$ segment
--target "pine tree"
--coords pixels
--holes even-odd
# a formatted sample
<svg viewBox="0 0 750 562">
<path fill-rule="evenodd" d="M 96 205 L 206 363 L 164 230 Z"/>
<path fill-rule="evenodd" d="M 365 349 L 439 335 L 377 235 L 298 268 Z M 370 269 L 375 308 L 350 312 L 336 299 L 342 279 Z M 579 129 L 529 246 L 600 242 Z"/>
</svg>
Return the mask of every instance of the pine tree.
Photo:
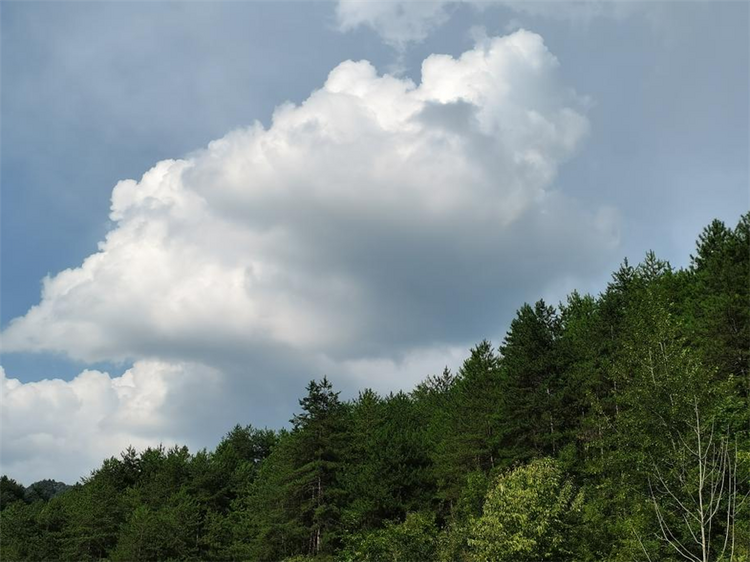
<svg viewBox="0 0 750 562">
<path fill-rule="evenodd" d="M 342 464 L 341 454 L 344 448 L 347 410 L 339 399 L 339 392 L 334 392 L 331 384 L 325 376 L 320 382 L 312 381 L 307 385 L 307 396 L 300 400 L 301 412 L 292 418 L 294 438 L 291 442 L 294 471 L 287 488 L 298 505 L 300 522 L 308 531 L 307 553 L 313 555 L 333 550 L 340 521 L 340 508 L 343 502 L 343 490 L 341 486 Z"/>
<path fill-rule="evenodd" d="M 4 475 L 0 478 L 0 510 L 4 509 L 11 504 L 18 501 L 25 502 L 25 488 L 14 480 Z"/>
<path fill-rule="evenodd" d="M 386 516 L 383 504 L 386 493 L 378 460 L 382 452 L 378 433 L 379 425 L 383 417 L 383 399 L 370 389 L 362 391 L 352 405 L 349 431 L 348 448 L 345 453 L 347 467 L 343 477 L 343 483 L 350 501 L 342 516 L 342 525 L 346 532 L 353 533 L 376 528 Z"/>
<path fill-rule="evenodd" d="M 537 456 L 554 455 L 559 447 L 560 431 L 558 411 L 560 402 L 560 374 L 556 346 L 560 333 L 560 321 L 556 310 L 540 300 L 532 307 L 527 304 L 522 307 L 513 321 L 500 350 L 502 357 L 501 389 L 502 405 L 501 437 L 506 461 L 512 461 Z"/>
<path fill-rule="evenodd" d="M 500 438 L 498 431 L 501 400 L 500 371 L 500 360 L 489 341 L 484 340 L 472 349 L 469 357 L 463 364 L 450 388 L 449 403 L 446 407 L 445 434 L 437 449 L 435 461 L 441 498 L 451 506 L 457 501 L 470 473 L 477 471 L 486 473 L 494 467 L 498 461 Z"/>
</svg>

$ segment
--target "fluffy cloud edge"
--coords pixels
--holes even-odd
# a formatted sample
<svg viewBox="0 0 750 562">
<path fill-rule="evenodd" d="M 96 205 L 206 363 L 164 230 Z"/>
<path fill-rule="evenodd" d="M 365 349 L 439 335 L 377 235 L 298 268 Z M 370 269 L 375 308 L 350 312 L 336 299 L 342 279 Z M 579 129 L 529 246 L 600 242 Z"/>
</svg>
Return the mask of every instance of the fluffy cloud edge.
<svg viewBox="0 0 750 562">
<path fill-rule="evenodd" d="M 191 434 L 196 424 L 190 421 L 191 410 L 179 411 L 172 406 L 187 399 L 213 402 L 223 382 L 221 373 L 210 367 L 187 363 L 168 363 L 161 361 L 139 361 L 119 376 L 111 376 L 105 372 L 86 369 L 71 380 L 49 379 L 24 383 L 8 376 L 0 366 L 0 385 L 2 398 L 0 439 L 0 471 L 18 479 L 27 485 L 36 480 L 54 478 L 72 483 L 87 475 L 106 458 L 117 456 L 130 445 L 140 449 L 150 446 L 181 444 L 198 445 Z"/>
<path fill-rule="evenodd" d="M 509 313 L 523 301 L 517 297 L 557 276 L 591 271 L 617 242 L 616 213 L 603 209 L 590 210 L 553 188 L 558 167 L 576 154 L 589 131 L 584 101 L 561 81 L 558 62 L 539 35 L 522 30 L 507 36 L 483 40 L 460 56 L 432 55 L 424 61 L 421 84 L 378 72 L 366 61 L 344 61 L 302 104 L 278 106 L 269 129 L 259 124 L 232 132 L 182 159 L 160 161 L 138 181 L 124 180 L 113 189 L 111 215 L 114 225 L 97 251 L 77 266 L 45 279 L 41 301 L 2 332 L 4 351 L 59 351 L 84 361 L 135 361 L 133 368 L 119 377 L 87 370 L 71 381 L 48 380 L 24 384 L 3 375 L 3 461 L 15 470 L 43 476 L 55 456 L 71 464 L 73 456 L 92 466 L 126 446 L 174 442 L 210 444 L 233 422 L 265 423 L 269 418 L 258 412 L 272 403 L 287 417 L 291 384 L 298 397 L 307 380 L 329 374 L 350 392 L 368 385 L 380 391 L 408 388 L 447 365 L 456 367 L 465 340 L 496 335 L 499 311 Z"/>
<path fill-rule="evenodd" d="M 117 456 L 131 446 L 141 451 L 147 447 L 187 445 L 193 453 L 201 448 L 214 449 L 222 435 L 237 423 L 279 429 L 287 423 L 269 423 L 261 403 L 268 398 L 261 392 L 253 398 L 242 383 L 215 368 L 195 363 L 141 360 L 118 376 L 96 370 L 84 370 L 70 380 L 50 379 L 28 382 L 9 377 L 0 365 L 0 472 L 28 485 L 35 481 L 51 478 L 72 484 L 87 476 L 107 458 Z M 445 366 L 455 371 L 467 356 L 468 346 L 430 346 L 413 350 L 399 358 L 368 358 L 339 362 L 320 356 L 308 357 L 309 371 L 293 380 L 295 399 L 284 403 L 283 419 L 289 420 L 295 411 L 296 399 L 303 397 L 306 380 L 328 376 L 345 399 L 354 399 L 359 391 L 370 388 L 384 395 L 392 391 L 410 391 L 430 374 L 438 374 Z"/>
<path fill-rule="evenodd" d="M 534 239 L 537 261 L 564 234 L 591 256 L 612 245 L 607 225 L 552 190 L 558 167 L 575 154 L 590 128 L 580 106 L 586 104 L 558 78 L 558 62 L 539 35 L 522 30 L 504 37 L 486 39 L 457 58 L 434 54 L 424 60 L 421 84 L 377 72 L 368 62 L 346 61 L 332 70 L 323 87 L 298 106 L 287 104 L 276 109 L 270 129 L 257 125 L 233 132 L 184 159 L 160 161 L 138 181 L 123 180 L 113 189 L 111 217 L 115 225 L 97 251 L 79 266 L 45 279 L 40 303 L 10 323 L 2 335 L 6 351 L 55 351 L 83 361 L 130 360 L 169 355 L 206 363 L 205 356 L 282 344 L 292 351 L 320 351 L 329 355 L 379 356 L 383 347 L 422 332 L 428 341 L 449 341 L 450 334 L 435 332 L 448 319 L 440 307 L 452 296 L 480 290 L 458 268 L 485 263 L 494 253 L 497 262 L 517 259 L 513 239 Z M 446 278 L 435 303 L 418 286 L 433 264 L 418 264 L 431 256 L 444 264 L 435 274 Z M 508 268 L 496 264 L 496 282 L 508 281 Z M 407 314 L 411 314 L 386 324 L 382 316 Z M 548 240 L 523 230 L 536 227 Z M 587 224 L 598 236 L 579 232 Z"/>
</svg>

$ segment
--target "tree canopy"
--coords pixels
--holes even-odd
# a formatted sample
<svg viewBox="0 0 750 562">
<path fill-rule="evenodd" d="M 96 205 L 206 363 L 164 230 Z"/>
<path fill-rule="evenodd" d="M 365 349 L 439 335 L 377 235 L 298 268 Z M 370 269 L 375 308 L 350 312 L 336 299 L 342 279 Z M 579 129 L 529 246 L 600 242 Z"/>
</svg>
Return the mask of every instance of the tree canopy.
<svg viewBox="0 0 750 562">
<path fill-rule="evenodd" d="M 412 391 L 382 395 L 365 388 L 352 400 L 343 400 L 326 377 L 309 383 L 288 428 L 276 430 L 236 425 L 213 450 L 190 452 L 186 447 L 129 449 L 108 460 L 73 487 L 47 480 L 26 487 L 3 475 L 0 479 L 0 560 L 21 560 L 498 561 L 750 561 L 750 214 L 745 214 L 734 229 L 714 220 L 700 235 L 689 267 L 677 271 L 650 251 L 637 266 L 625 261 L 599 296 L 574 293 L 557 306 L 541 301 L 521 306 L 499 346 L 484 340 L 471 349 L 459 371 L 429 376 Z"/>
</svg>

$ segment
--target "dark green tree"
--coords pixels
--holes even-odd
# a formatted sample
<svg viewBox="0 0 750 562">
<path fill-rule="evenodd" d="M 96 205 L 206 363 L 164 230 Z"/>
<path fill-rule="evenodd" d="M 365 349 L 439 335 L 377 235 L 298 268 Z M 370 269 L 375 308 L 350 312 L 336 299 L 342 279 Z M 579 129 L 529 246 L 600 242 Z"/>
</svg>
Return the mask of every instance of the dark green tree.
<svg viewBox="0 0 750 562">
<path fill-rule="evenodd" d="M 312 380 L 307 387 L 307 395 L 300 400 L 301 412 L 293 417 L 292 422 L 295 439 L 291 440 L 294 471 L 287 490 L 297 502 L 301 523 L 308 530 L 307 553 L 313 555 L 323 552 L 332 552 L 337 544 L 341 510 L 344 492 L 341 483 L 343 468 L 341 454 L 344 449 L 348 411 L 339 399 L 339 392 L 334 391 L 330 381 L 325 377 L 319 382 Z"/>
<path fill-rule="evenodd" d="M 500 348 L 502 359 L 501 396 L 501 444 L 506 462 L 538 456 L 555 455 L 560 447 L 561 430 L 559 413 L 561 398 L 561 376 L 556 345 L 560 335 L 561 325 L 557 311 L 540 300 L 532 307 L 526 304 L 518 312 Z"/>
<path fill-rule="evenodd" d="M 111 457 L 89 477 L 83 480 L 83 485 L 60 497 L 64 499 L 67 523 L 61 541 L 62 558 L 73 560 L 99 560 L 107 557 L 117 544 L 120 527 L 128 516 L 124 492 L 133 479 L 130 468 L 126 463 Z"/>
<path fill-rule="evenodd" d="M 14 480 L 4 475 L 0 477 L 0 510 L 4 509 L 14 502 L 26 500 L 25 488 Z"/>
<path fill-rule="evenodd" d="M 494 351 L 489 341 L 485 340 L 471 350 L 469 358 L 464 362 L 450 388 L 449 403 L 445 404 L 443 428 L 445 432 L 436 449 L 435 466 L 441 498 L 452 506 L 460 496 L 462 487 L 466 484 L 466 476 L 475 471 L 487 472 L 497 464 L 500 453 L 500 419 L 501 411 L 500 358 Z"/>
</svg>

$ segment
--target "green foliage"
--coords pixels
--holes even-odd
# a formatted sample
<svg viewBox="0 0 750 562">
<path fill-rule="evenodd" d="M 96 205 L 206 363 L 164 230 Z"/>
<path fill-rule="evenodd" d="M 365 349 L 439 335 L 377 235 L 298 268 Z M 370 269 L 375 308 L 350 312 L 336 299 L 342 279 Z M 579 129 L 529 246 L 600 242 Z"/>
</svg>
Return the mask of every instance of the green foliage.
<svg viewBox="0 0 750 562">
<path fill-rule="evenodd" d="M 0 514 L 0 532 L 2 532 L 2 539 L 0 543 L 4 560 L 31 560 L 36 559 L 37 550 L 34 543 L 39 534 L 36 519 L 38 507 L 28 505 L 21 500 L 16 500 L 5 507 Z"/>
<path fill-rule="evenodd" d="M 196 500 L 183 491 L 173 495 L 160 508 L 150 508 L 143 504 L 137 505 L 121 528 L 117 546 L 112 555 L 112 561 L 149 560 L 167 560 L 171 559 L 188 560 L 199 560 L 200 544 L 199 536 L 200 520 L 200 507 Z"/>
<path fill-rule="evenodd" d="M 502 357 L 501 407 L 502 413 L 500 428 L 503 453 L 506 464 L 516 459 L 524 459 L 542 455 L 554 455 L 560 446 L 561 430 L 559 413 L 562 400 L 561 375 L 557 354 L 557 344 L 562 328 L 559 315 L 555 309 L 540 300 L 532 307 L 527 304 L 522 307 L 513 321 L 500 350 Z"/>
<path fill-rule="evenodd" d="M 443 416 L 443 434 L 436 447 L 435 468 L 441 497 L 451 505 L 459 498 L 467 473 L 477 470 L 487 472 L 497 464 L 500 451 L 500 437 L 498 433 L 502 387 L 500 383 L 500 358 L 486 339 L 471 350 L 469 358 L 464 362 L 455 379 L 450 381 L 449 396 Z"/>
<path fill-rule="evenodd" d="M 84 481 L 84 485 L 65 495 L 67 520 L 62 539 L 62 556 L 67 559 L 84 560 L 96 560 L 104 558 L 113 550 L 117 543 L 120 526 L 126 518 L 126 506 L 124 492 L 131 480 L 130 468 L 127 463 L 112 458 L 105 461 L 101 468 Z"/>
<path fill-rule="evenodd" d="M 438 537 L 438 559 L 444 562 L 465 561 L 470 560 L 471 556 L 469 549 L 468 541 L 471 534 L 471 528 L 474 523 L 481 515 L 486 495 L 492 479 L 482 471 L 474 471 L 467 476 L 458 499 L 445 525 Z"/>
<path fill-rule="evenodd" d="M 405 560 L 416 561 L 434 560 L 436 555 L 437 531 L 434 513 L 408 513 L 404 521 L 400 523 L 388 521 L 383 528 L 363 534 L 352 536 L 349 540 L 350 545 L 344 551 L 341 559 L 345 561 L 370 562 L 400 562 Z"/>
<path fill-rule="evenodd" d="M 265 461 L 260 466 L 256 480 L 252 482 L 233 505 L 234 511 L 231 548 L 232 558 L 259 560 L 279 560 L 306 552 L 308 532 L 300 518 L 294 484 L 294 467 L 295 463 L 296 435 L 283 432 L 277 445 Z"/>
<path fill-rule="evenodd" d="M 342 452 L 345 448 L 347 409 L 340 401 L 338 392 L 334 392 L 331 383 L 324 377 L 321 382 L 311 381 L 307 387 L 308 395 L 299 402 L 303 412 L 293 417 L 293 438 L 290 442 L 293 466 L 290 480 L 287 485 L 287 493 L 291 502 L 296 505 L 300 525 L 307 530 L 307 553 L 314 555 L 332 551 L 339 525 L 344 493 L 341 483 Z"/>
<path fill-rule="evenodd" d="M 70 486 L 54 480 L 45 479 L 34 483 L 25 489 L 25 498 L 27 502 L 32 503 L 36 501 L 48 501 L 70 489 Z"/>
<path fill-rule="evenodd" d="M 5 475 L 0 480 L 0 560 L 107 560 L 410 561 L 473 562 L 481 560 L 609 562 L 698 560 L 716 562 L 750 562 L 750 212 L 732 229 L 716 220 L 702 232 L 689 268 L 676 271 L 650 251 L 636 267 L 624 262 L 600 296 L 572 294 L 556 308 L 541 301 L 520 308 L 498 350 L 485 340 L 474 347 L 458 372 L 428 377 L 411 392 L 381 396 L 367 389 L 352 401 L 342 401 L 327 379 L 310 382 L 289 430 L 274 431 L 236 425 L 212 451 L 189 452 L 186 447 L 127 449 L 72 487 L 46 479 L 25 488 Z"/>
<path fill-rule="evenodd" d="M 321 382 L 311 381 L 307 388 L 307 396 L 300 400 L 301 412 L 292 418 L 293 430 L 284 435 L 267 460 L 260 466 L 258 477 L 247 490 L 246 495 L 238 504 L 240 533 L 235 537 L 234 550 L 243 557 L 264 560 L 276 560 L 298 555 L 319 555 L 332 552 L 338 546 L 341 523 L 341 512 L 346 493 L 342 483 L 342 454 L 346 448 L 348 409 L 339 399 L 330 382 L 325 377 Z"/>
<path fill-rule="evenodd" d="M 16 481 L 4 475 L 0 479 L 0 510 L 4 509 L 14 502 L 23 501 L 26 499 L 24 487 L 16 482 Z"/>
<path fill-rule="evenodd" d="M 573 528 L 580 518 L 584 495 L 575 491 L 572 483 L 564 480 L 562 472 L 553 460 L 547 459 L 537 459 L 525 466 L 520 467 L 499 476 L 487 495 L 482 514 L 473 525 L 468 543 L 474 560 L 480 561 L 491 560 L 499 562 L 507 560 L 517 562 L 547 560 L 563 561 L 572 559 L 572 546 L 570 538 Z"/>
</svg>

